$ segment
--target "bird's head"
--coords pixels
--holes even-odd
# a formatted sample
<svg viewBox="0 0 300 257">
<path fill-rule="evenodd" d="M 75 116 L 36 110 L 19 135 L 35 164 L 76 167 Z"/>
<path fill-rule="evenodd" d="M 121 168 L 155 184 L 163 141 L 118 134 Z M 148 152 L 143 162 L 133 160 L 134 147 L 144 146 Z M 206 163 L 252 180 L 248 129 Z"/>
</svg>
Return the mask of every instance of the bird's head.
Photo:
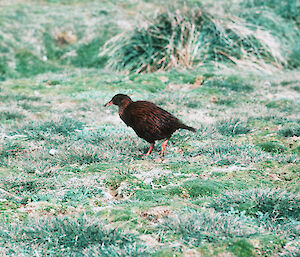
<svg viewBox="0 0 300 257">
<path fill-rule="evenodd" d="M 131 98 L 129 96 L 122 94 L 118 94 L 114 96 L 109 102 L 104 105 L 104 107 L 106 107 L 114 104 L 115 105 L 119 106 L 120 107 L 124 105 L 126 105 L 131 102 L 132 102 Z"/>
</svg>

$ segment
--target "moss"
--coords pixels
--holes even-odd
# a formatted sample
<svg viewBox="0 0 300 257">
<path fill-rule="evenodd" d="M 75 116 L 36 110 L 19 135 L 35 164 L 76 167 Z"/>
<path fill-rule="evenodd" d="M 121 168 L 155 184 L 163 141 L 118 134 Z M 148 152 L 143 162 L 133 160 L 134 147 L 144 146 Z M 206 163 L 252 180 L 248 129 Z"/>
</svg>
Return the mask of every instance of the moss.
<svg viewBox="0 0 300 257">
<path fill-rule="evenodd" d="M 238 257 L 247 257 L 254 256 L 254 246 L 246 239 L 239 239 L 241 240 L 237 240 L 230 242 L 230 244 L 227 248 L 227 249 Z"/>
<path fill-rule="evenodd" d="M 148 189 L 139 189 L 138 191 L 137 189 L 132 197 L 132 199 L 133 199 L 141 201 L 145 201 L 160 202 L 165 200 L 169 198 L 170 196 L 168 197 L 169 194 L 167 190 L 165 189 L 154 189 L 156 190 Z"/>
<path fill-rule="evenodd" d="M 133 219 L 134 215 L 133 214 L 130 210 L 126 209 L 125 210 L 121 209 L 112 209 L 114 210 L 111 210 L 109 217 L 110 216 L 111 221 L 115 222 L 120 221 L 128 221 L 132 219 Z"/>
<path fill-rule="evenodd" d="M 268 142 L 259 143 L 258 146 L 264 151 L 272 153 L 281 153 L 287 151 L 287 148 L 279 143 L 274 141 L 266 141 Z"/>
<path fill-rule="evenodd" d="M 193 179 L 195 180 L 190 180 L 183 183 L 182 186 L 187 192 L 189 196 L 193 198 L 201 196 L 201 197 L 206 196 L 211 196 L 217 194 L 219 194 L 221 189 L 223 186 L 222 184 L 214 181 L 209 180 Z"/>
</svg>

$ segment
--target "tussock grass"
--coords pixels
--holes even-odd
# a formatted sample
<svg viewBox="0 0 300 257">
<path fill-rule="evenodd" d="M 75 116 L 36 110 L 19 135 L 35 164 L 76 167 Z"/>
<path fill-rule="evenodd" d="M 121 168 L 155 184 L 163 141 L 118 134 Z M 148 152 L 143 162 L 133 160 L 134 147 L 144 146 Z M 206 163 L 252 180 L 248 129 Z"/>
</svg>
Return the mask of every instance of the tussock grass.
<svg viewBox="0 0 300 257">
<path fill-rule="evenodd" d="M 189 68 L 213 61 L 221 61 L 258 69 L 265 69 L 265 63 L 270 63 L 275 66 L 280 67 L 284 66 L 296 67 L 297 63 L 298 49 L 295 39 L 300 36 L 295 24 L 295 15 L 285 15 L 281 13 L 288 13 L 286 5 L 280 4 L 273 9 L 268 6 L 261 9 L 269 14 L 266 19 L 265 15 L 255 16 L 259 5 L 253 4 L 246 4 L 240 1 L 241 10 L 236 10 L 229 15 L 220 15 L 214 10 L 208 11 L 208 8 L 191 5 L 177 6 L 161 12 L 146 20 L 146 25 L 138 27 L 130 33 L 126 32 L 118 35 L 107 42 L 100 56 L 108 56 L 108 65 L 118 70 L 128 70 L 134 72 L 150 72 L 164 70 L 175 67 L 182 67 Z M 285 54 L 287 43 L 292 50 L 291 54 Z M 231 9 L 225 3 L 226 8 Z M 281 22 L 276 21 L 278 18 Z M 245 8 L 245 11 L 240 11 Z"/>
</svg>

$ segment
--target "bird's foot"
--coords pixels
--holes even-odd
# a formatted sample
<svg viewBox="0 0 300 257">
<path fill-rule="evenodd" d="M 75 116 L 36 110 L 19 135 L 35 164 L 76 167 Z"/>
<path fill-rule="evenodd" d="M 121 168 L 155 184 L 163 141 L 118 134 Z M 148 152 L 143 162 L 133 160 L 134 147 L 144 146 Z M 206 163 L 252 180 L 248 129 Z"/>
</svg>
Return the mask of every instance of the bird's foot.
<svg viewBox="0 0 300 257">
<path fill-rule="evenodd" d="M 169 139 L 167 139 L 162 143 L 161 148 L 160 156 L 163 157 L 164 153 L 167 153 L 167 149 L 165 148 L 167 148 L 167 144 Z"/>
<path fill-rule="evenodd" d="M 145 155 L 146 157 L 150 155 L 153 149 L 154 145 L 155 144 L 151 144 L 149 149 L 147 153 Z"/>
</svg>

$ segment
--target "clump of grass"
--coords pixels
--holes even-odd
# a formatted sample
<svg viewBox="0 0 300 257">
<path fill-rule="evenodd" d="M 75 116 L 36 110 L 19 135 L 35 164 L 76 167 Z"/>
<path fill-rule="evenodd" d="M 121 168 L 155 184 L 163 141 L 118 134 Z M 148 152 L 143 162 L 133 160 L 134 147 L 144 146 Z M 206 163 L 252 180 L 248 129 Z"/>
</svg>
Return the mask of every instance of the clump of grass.
<svg viewBox="0 0 300 257">
<path fill-rule="evenodd" d="M 166 235 L 170 234 L 174 235 L 175 234 L 188 245 L 193 245 L 197 247 L 206 242 L 216 242 L 225 238 L 249 237 L 248 236 L 257 234 L 259 232 L 259 228 L 253 224 L 249 219 L 227 214 L 200 212 L 192 212 L 190 213 L 181 213 L 167 218 L 161 226 L 164 231 Z"/>
<path fill-rule="evenodd" d="M 247 60 L 257 66 L 261 63 L 268 62 L 279 66 L 286 61 L 281 53 L 281 45 L 277 43 L 277 39 L 271 33 L 262 31 L 258 26 L 253 24 L 249 25 L 240 17 L 238 18 L 233 15 L 229 17 L 219 17 L 214 13 L 213 15 L 201 8 L 193 6 L 185 5 L 181 6 L 177 9 L 170 9 L 155 16 L 147 21 L 147 26 L 137 28 L 133 31 L 120 34 L 108 41 L 104 46 L 101 56 L 108 56 L 108 65 L 118 70 L 125 69 L 134 72 L 151 72 L 159 70 L 166 70 L 172 67 L 184 66 L 188 68 L 213 61 L 222 61 L 232 63 L 239 64 L 239 59 L 243 61 Z M 236 84 L 233 89 L 239 90 L 240 86 Z"/>
<path fill-rule="evenodd" d="M 208 180 L 204 180 L 197 178 L 192 180 L 188 180 L 178 186 L 167 186 L 163 188 L 155 189 L 141 189 L 137 190 L 133 196 L 133 198 L 138 200 L 149 201 L 154 199 L 158 202 L 171 198 L 175 196 L 179 196 L 185 198 L 194 198 L 210 196 L 217 195 L 226 188 L 226 185 L 220 182 L 212 181 Z"/>
<path fill-rule="evenodd" d="M 219 100 L 218 98 L 216 102 L 214 102 L 218 105 L 231 106 L 232 106 L 236 105 L 236 101 L 234 99 L 230 98 L 220 98 Z"/>
<path fill-rule="evenodd" d="M 250 132 L 250 129 L 248 124 L 246 123 L 248 122 L 243 121 L 238 118 L 234 118 L 229 120 L 224 120 L 217 122 L 216 127 L 219 133 L 223 135 L 230 136 L 238 135 L 241 134 L 246 134 Z"/>
<path fill-rule="evenodd" d="M 300 24 L 296 14 L 300 12 L 300 7 L 296 0 L 292 0 L 287 2 L 282 2 L 278 0 L 274 1 L 269 0 L 265 1 L 257 0 L 250 0 L 248 1 L 241 1 L 240 6 L 239 17 L 243 17 L 247 22 L 264 28 L 269 33 L 265 33 L 263 41 L 273 44 L 273 53 L 281 63 L 291 68 L 299 67 L 299 46 L 298 42 L 300 37 L 299 28 Z M 270 40 L 268 35 L 270 32 L 276 40 Z"/>
<path fill-rule="evenodd" d="M 295 147 L 292 151 L 298 154 L 299 156 L 300 154 L 300 146 L 296 146 L 298 147 Z"/>
<path fill-rule="evenodd" d="M 251 120 L 259 120 L 270 121 L 277 125 L 286 125 L 284 124 L 295 122 L 293 121 L 295 120 L 284 117 L 275 115 L 266 115 L 268 116 L 254 117 L 248 119 Z"/>
<path fill-rule="evenodd" d="M 20 253 L 21 248 L 24 254 L 34 254 L 38 253 L 42 255 L 85 255 L 85 253 L 91 253 L 94 249 L 94 254 L 105 256 L 109 256 L 130 255 L 130 252 L 135 253 L 131 256 L 135 256 L 145 248 L 136 245 L 137 239 L 133 234 L 123 232 L 119 230 L 110 228 L 106 228 L 101 220 L 93 219 L 82 217 L 76 218 L 60 217 L 58 218 L 42 219 L 28 220 L 23 223 L 15 224 L 11 224 L 7 222 L 2 222 L 0 235 L 2 247 L 10 245 L 9 253 L 13 254 Z"/>
<path fill-rule="evenodd" d="M 265 141 L 267 142 L 259 143 L 258 145 L 263 151 L 273 153 L 281 153 L 286 151 L 287 149 L 286 147 L 277 142 L 273 141 Z"/>
<path fill-rule="evenodd" d="M 129 209 L 124 209 L 126 210 L 120 209 L 113 209 L 112 211 L 111 209 L 110 215 L 111 219 L 115 222 L 121 221 L 125 221 L 132 220 L 134 215 L 133 214 Z"/>
<path fill-rule="evenodd" d="M 262 213 L 263 215 L 267 214 L 269 218 L 274 222 L 280 223 L 292 219 L 300 221 L 298 213 L 299 213 L 300 199 L 297 195 L 280 190 L 268 189 L 252 189 L 236 192 L 227 192 L 223 195 L 219 197 L 213 197 L 209 205 L 209 206 L 220 212 L 227 212 L 233 209 L 240 212 L 244 212 L 246 216 L 255 217 L 259 217 Z"/>
<path fill-rule="evenodd" d="M 257 162 L 262 161 L 267 159 L 271 159 L 274 157 L 267 155 L 262 151 L 257 151 L 254 145 L 246 144 L 240 144 L 238 145 L 231 142 L 224 142 L 220 143 L 219 141 L 214 141 L 210 143 L 201 144 L 195 143 L 197 144 L 190 144 L 195 147 L 193 149 L 187 148 L 184 153 L 185 156 L 207 156 L 207 164 L 214 165 L 224 166 L 233 164 L 238 165 L 244 164 L 249 164 L 252 162 Z"/>
<path fill-rule="evenodd" d="M 186 13 L 174 12 L 168 12 L 162 13 L 153 18 L 154 23 L 145 28 L 138 28 L 131 33 L 121 34 L 108 41 L 105 45 L 104 51 L 100 54 L 109 56 L 109 65 L 119 70 L 125 69 L 136 72 L 149 72 L 162 70 L 182 64 L 189 67 L 193 62 L 195 57 L 194 52 L 198 48 L 196 40 L 198 36 L 197 27 L 201 24 L 195 24 L 196 15 L 195 13 L 199 14 L 197 22 L 201 23 L 204 16 L 198 11 L 194 13 L 187 11 Z"/>
<path fill-rule="evenodd" d="M 288 127 L 280 129 L 277 133 L 281 136 L 286 137 L 291 137 L 295 136 L 299 137 L 300 135 L 300 126 L 294 126 L 292 127 Z"/>
</svg>

